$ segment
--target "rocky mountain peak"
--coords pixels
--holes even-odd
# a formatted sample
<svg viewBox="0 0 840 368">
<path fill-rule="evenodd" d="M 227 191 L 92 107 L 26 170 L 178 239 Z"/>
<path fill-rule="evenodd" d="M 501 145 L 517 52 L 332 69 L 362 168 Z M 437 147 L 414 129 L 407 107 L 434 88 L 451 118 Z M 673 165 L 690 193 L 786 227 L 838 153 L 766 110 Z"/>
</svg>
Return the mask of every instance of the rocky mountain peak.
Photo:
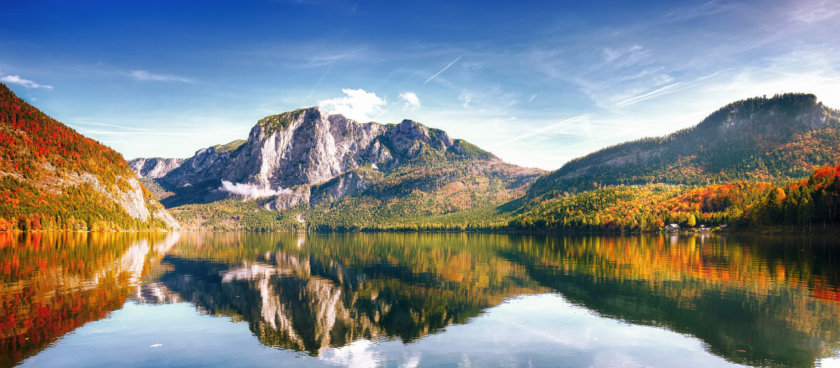
<svg viewBox="0 0 840 368">
<path fill-rule="evenodd" d="M 429 128 L 417 122 L 406 119 L 395 126 L 391 127 L 385 135 L 390 147 L 398 154 L 410 158 L 414 157 L 421 153 L 424 147 L 429 147 L 439 151 L 444 152 L 453 145 L 454 141 L 443 131 L 438 129 Z"/>
<path fill-rule="evenodd" d="M 411 120 L 404 120 L 398 124 L 359 123 L 340 114 L 330 114 L 316 107 L 311 107 L 264 117 L 253 127 L 247 139 L 197 150 L 196 155 L 164 174 L 157 176 L 164 186 L 194 193 L 203 191 L 202 200 L 216 200 L 232 194 L 248 197 L 277 197 L 281 200 L 278 208 L 293 203 L 337 199 L 368 187 L 368 183 L 363 175 L 353 174 L 354 170 L 365 166 L 386 171 L 407 165 L 429 165 L 448 160 L 494 160 L 493 156 L 463 141 L 451 139 L 443 130 L 431 128 Z M 309 186 L 320 185 L 317 192 L 311 192 Z M 141 162 L 137 162 L 137 169 L 142 171 Z"/>
<path fill-rule="evenodd" d="M 259 129 L 266 133 L 268 133 L 279 130 L 283 130 L 289 127 L 294 122 L 309 121 L 313 121 L 313 119 L 320 119 L 325 118 L 329 114 L 322 113 L 318 107 L 314 106 L 315 107 L 304 108 L 279 114 L 267 116 L 259 120 L 253 129 Z"/>
</svg>

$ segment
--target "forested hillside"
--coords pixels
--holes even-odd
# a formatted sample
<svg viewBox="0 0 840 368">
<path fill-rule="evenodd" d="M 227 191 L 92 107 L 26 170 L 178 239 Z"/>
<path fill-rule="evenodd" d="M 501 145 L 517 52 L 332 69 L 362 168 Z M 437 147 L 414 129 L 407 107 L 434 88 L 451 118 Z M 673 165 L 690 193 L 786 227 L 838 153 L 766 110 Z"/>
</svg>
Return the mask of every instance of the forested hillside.
<svg viewBox="0 0 840 368">
<path fill-rule="evenodd" d="M 716 111 L 696 126 L 664 137 L 649 138 L 610 147 L 574 160 L 536 182 L 530 191 L 531 197 L 550 192 L 578 192 L 613 185 L 633 185 L 657 183 L 700 185 L 731 182 L 736 180 L 781 182 L 806 176 L 819 166 L 840 163 L 840 116 L 838 112 L 824 106 L 812 94 L 784 94 L 770 98 L 758 97 L 732 103 Z"/>
<path fill-rule="evenodd" d="M 744 181 L 703 186 L 680 186 L 661 184 L 610 187 L 578 194 L 553 198 L 542 198 L 529 203 L 510 222 L 508 228 L 512 230 L 568 231 L 654 231 L 663 230 L 666 224 L 675 223 L 684 227 L 697 227 L 701 225 L 713 227 L 725 224 L 743 229 L 786 226 L 801 229 L 815 229 L 835 228 L 840 222 L 840 165 L 824 167 L 817 170 L 807 179 L 780 185 L 763 182 L 753 183 Z"/>
<path fill-rule="evenodd" d="M 176 227 L 177 223 L 139 182 L 119 153 L 81 134 L 48 116 L 18 97 L 5 85 L 0 84 L 0 230 L 78 229 L 101 230 L 146 229 Z"/>
</svg>

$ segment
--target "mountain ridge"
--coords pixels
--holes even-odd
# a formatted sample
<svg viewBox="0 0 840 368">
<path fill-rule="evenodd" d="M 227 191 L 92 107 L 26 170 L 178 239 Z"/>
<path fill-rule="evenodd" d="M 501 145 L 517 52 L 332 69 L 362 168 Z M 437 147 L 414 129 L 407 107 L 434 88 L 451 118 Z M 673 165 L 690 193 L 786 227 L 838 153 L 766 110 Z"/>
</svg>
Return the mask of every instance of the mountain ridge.
<svg viewBox="0 0 840 368">
<path fill-rule="evenodd" d="M 641 139 L 606 148 L 574 160 L 551 173 L 509 165 L 488 152 L 438 130 L 407 119 L 397 124 L 360 123 L 310 107 L 260 118 L 246 140 L 205 148 L 150 184 L 163 186 L 161 201 L 192 228 L 280 230 L 285 229 L 352 230 L 487 229 L 501 230 L 553 229 L 652 230 L 673 222 L 685 225 L 695 222 L 748 224 L 771 223 L 760 219 L 777 191 L 792 191 L 781 185 L 810 176 L 819 166 L 840 162 L 840 114 L 818 102 L 813 94 L 787 94 L 736 101 L 717 110 L 696 126 L 661 137 Z M 597 208 L 611 211 L 598 217 Z"/>
<path fill-rule="evenodd" d="M 609 185 L 664 183 L 673 184 L 705 184 L 738 180 L 780 181 L 808 176 L 817 167 L 840 161 L 840 155 L 834 147 L 840 142 L 840 114 L 818 102 L 814 94 L 789 93 L 768 97 L 758 97 L 733 102 L 717 110 L 695 126 L 660 137 L 646 138 L 614 145 L 574 159 L 537 181 L 529 192 L 532 197 L 551 191 L 579 192 Z"/>
</svg>

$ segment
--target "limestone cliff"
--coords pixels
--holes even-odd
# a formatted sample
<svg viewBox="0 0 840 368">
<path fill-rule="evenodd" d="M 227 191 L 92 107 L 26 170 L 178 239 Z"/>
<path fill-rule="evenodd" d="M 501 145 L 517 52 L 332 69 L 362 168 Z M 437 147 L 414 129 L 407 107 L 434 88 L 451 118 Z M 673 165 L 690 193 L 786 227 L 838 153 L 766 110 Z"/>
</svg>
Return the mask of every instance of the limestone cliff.
<svg viewBox="0 0 840 368">
<path fill-rule="evenodd" d="M 183 161 L 160 159 L 138 159 L 133 161 L 132 167 L 138 175 L 152 178 L 176 194 L 163 202 L 170 206 L 193 203 L 206 203 L 234 196 L 248 199 L 271 197 L 263 206 L 267 209 L 281 210 L 300 205 L 330 202 L 369 188 L 372 180 L 382 176 L 381 172 L 388 172 L 408 166 L 422 167 L 449 161 L 474 161 L 486 164 L 502 164 L 498 158 L 464 141 L 450 138 L 444 131 L 427 127 L 412 120 L 404 120 L 398 124 L 359 123 L 338 114 L 329 114 L 315 107 L 264 117 L 252 128 L 246 140 L 199 150 L 194 156 Z M 528 172 L 530 178 L 536 173 Z"/>
<path fill-rule="evenodd" d="M 138 158 L 128 162 L 130 167 L 139 178 L 145 178 L 156 179 L 164 176 L 181 165 L 184 161 L 184 159 L 176 158 Z"/>
</svg>

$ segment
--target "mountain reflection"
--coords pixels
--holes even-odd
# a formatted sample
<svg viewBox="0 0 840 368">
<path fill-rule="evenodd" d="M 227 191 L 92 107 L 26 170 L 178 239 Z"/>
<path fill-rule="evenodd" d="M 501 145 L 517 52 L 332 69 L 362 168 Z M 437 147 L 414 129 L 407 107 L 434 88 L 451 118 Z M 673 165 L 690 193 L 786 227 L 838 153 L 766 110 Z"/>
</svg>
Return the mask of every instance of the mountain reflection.
<svg viewBox="0 0 840 368">
<path fill-rule="evenodd" d="M 163 284 L 208 313 L 244 319 L 263 344 L 297 350 L 317 355 L 327 348 L 344 346 L 356 340 L 396 336 L 406 343 L 454 323 L 463 323 L 512 295 L 546 291 L 527 278 L 524 268 L 494 255 L 493 247 L 471 236 L 455 235 L 441 236 L 377 234 L 359 236 L 341 235 L 300 237 L 284 235 L 224 234 L 207 237 L 193 234 L 192 238 L 182 242 L 163 261 L 172 270 L 161 277 Z"/>
<path fill-rule="evenodd" d="M 840 349 L 839 255 L 830 239 L 814 238 L 695 236 L 623 236 L 545 237 L 472 234 L 266 234 L 244 233 L 126 234 L 52 234 L 12 235 L 0 233 L 2 284 L 0 288 L 3 366 L 13 365 L 45 348 L 60 336 L 121 307 L 129 297 L 139 303 L 189 302 L 203 313 L 244 321 L 262 344 L 316 355 L 363 340 L 397 339 L 406 344 L 455 324 L 469 323 L 470 319 L 516 295 L 553 292 L 603 317 L 668 329 L 700 338 L 709 351 L 732 362 L 754 365 L 810 366 Z"/>
</svg>

